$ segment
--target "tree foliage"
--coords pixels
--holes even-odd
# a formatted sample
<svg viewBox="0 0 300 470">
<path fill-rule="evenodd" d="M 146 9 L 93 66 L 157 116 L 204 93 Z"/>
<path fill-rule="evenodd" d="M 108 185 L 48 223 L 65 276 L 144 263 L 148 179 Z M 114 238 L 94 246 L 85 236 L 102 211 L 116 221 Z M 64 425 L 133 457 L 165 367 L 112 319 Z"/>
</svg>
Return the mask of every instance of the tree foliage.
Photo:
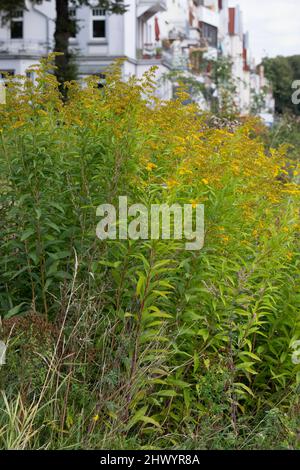
<svg viewBox="0 0 300 470">
<path fill-rule="evenodd" d="M 294 113 L 292 114 L 300 115 L 300 106 L 292 103 L 292 92 L 293 94 L 292 83 L 296 80 L 300 80 L 300 55 L 290 56 L 291 57 L 278 56 L 275 58 L 265 58 L 263 61 L 266 76 L 271 82 L 275 99 L 275 111 L 281 114 L 288 111 Z"/>
</svg>

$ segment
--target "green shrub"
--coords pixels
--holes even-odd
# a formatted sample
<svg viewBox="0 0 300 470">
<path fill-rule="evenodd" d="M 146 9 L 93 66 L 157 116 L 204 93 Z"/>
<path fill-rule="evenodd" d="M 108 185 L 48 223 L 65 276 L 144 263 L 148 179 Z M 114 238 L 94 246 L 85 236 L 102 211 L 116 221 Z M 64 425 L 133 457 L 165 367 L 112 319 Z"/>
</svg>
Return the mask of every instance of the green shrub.
<svg viewBox="0 0 300 470">
<path fill-rule="evenodd" d="M 186 441 L 186 447 L 246 447 L 248 431 L 269 422 L 270 410 L 278 409 L 281 417 L 289 413 L 291 400 L 300 381 L 300 366 L 291 361 L 293 344 L 300 338 L 299 303 L 299 189 L 286 174 L 286 159 L 282 149 L 265 152 L 263 144 L 253 137 L 255 124 L 251 119 L 233 128 L 216 129 L 207 125 L 207 118 L 193 105 L 182 105 L 187 96 L 182 92 L 172 102 L 161 102 L 153 96 L 153 72 L 138 80 L 121 81 L 118 63 L 114 66 L 103 89 L 99 89 L 95 78 L 89 78 L 83 88 L 76 82 L 67 84 L 69 101 L 62 104 L 54 76 L 49 74 L 50 62 L 45 60 L 38 70 L 38 80 L 35 86 L 22 77 L 13 80 L 8 84 L 7 104 L 2 106 L 0 120 L 2 128 L 0 154 L 1 185 L 0 206 L 1 217 L 0 302 L 5 337 L 12 336 L 12 360 L 21 384 L 2 369 L 5 391 L 0 432 L 3 447 L 34 448 L 103 447 L 107 445 L 177 447 Z M 184 249 L 184 240 L 123 240 L 101 241 L 96 238 L 96 207 L 103 203 L 117 204 L 120 195 L 126 195 L 130 203 L 205 203 L 205 245 L 201 251 L 190 252 Z M 29 326 L 19 329 L 20 338 L 13 333 L 20 318 L 29 319 L 29 325 L 41 317 L 55 329 L 45 337 L 51 342 L 37 340 Z M 268 423 L 260 442 L 255 430 L 249 445 L 263 447 L 271 440 Z M 32 351 L 23 366 L 19 362 L 25 344 L 31 345 Z M 281 442 L 283 424 L 280 418 L 277 440 Z M 296 438 L 292 437 L 284 446 L 297 446 Z"/>
</svg>

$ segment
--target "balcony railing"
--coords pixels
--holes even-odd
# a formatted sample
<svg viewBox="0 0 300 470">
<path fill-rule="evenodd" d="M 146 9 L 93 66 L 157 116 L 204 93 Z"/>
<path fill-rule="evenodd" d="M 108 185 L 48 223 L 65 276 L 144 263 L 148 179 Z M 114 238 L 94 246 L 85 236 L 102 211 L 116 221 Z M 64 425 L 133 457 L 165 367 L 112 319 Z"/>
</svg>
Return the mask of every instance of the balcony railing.
<svg viewBox="0 0 300 470">
<path fill-rule="evenodd" d="M 0 41 L 0 54 L 17 55 L 42 55 L 47 54 L 50 50 L 50 45 L 45 42 L 41 42 L 32 40 L 19 40 L 15 39 L 17 40 Z"/>
<path fill-rule="evenodd" d="M 177 54 L 172 51 L 164 50 L 163 49 L 162 56 L 162 62 L 172 69 L 184 71 L 188 70 L 189 64 L 189 60 L 186 54 Z"/>
<path fill-rule="evenodd" d="M 161 59 L 162 55 L 162 49 L 161 47 L 157 47 L 155 44 L 151 43 L 145 43 L 142 49 L 137 49 L 137 59 L 146 59 L 144 60 L 153 59 L 157 59 L 157 60 Z"/>
</svg>

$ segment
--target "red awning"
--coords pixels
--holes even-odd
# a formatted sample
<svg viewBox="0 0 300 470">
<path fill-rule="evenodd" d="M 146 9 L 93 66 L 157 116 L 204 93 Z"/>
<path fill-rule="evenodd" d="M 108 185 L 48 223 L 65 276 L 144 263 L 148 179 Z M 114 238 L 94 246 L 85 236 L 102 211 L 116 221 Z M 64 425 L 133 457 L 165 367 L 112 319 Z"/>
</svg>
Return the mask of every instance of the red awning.
<svg viewBox="0 0 300 470">
<path fill-rule="evenodd" d="M 155 40 L 158 41 L 160 40 L 160 30 L 157 17 L 155 17 Z"/>
</svg>

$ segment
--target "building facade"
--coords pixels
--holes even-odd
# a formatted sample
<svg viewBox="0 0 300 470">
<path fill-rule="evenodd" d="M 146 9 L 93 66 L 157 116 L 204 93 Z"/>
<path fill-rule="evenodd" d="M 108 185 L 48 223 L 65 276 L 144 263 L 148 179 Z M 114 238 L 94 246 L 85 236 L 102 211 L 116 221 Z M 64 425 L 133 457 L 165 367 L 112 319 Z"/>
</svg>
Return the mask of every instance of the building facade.
<svg viewBox="0 0 300 470">
<path fill-rule="evenodd" d="M 101 8 L 84 6 L 76 8 L 70 4 L 70 17 L 77 23 L 77 33 L 70 40 L 70 45 L 77 63 L 79 77 L 104 73 L 108 65 L 118 58 L 123 58 L 123 75 L 125 79 L 132 75 L 139 77 L 151 66 L 157 66 L 156 76 L 158 96 L 164 99 L 172 98 L 175 84 L 169 79 L 163 79 L 172 71 L 180 71 L 213 90 L 214 85 L 210 76 L 209 69 L 203 70 L 201 63 L 217 60 L 218 56 L 229 57 L 232 63 L 232 73 L 237 84 L 236 97 L 236 106 L 241 113 L 246 114 L 251 108 L 251 94 L 254 89 L 256 94 L 268 87 L 261 69 L 257 72 L 250 55 L 248 35 L 243 32 L 242 14 L 239 7 L 228 8 L 228 0 L 126 0 L 128 8 L 124 15 L 109 14 Z M 45 1 L 38 5 L 26 0 L 26 9 L 16 11 L 10 21 L 2 22 L 0 28 L 0 74 L 32 74 L 27 69 L 53 50 L 55 23 L 55 0 Z M 203 95 L 199 102 L 203 108 L 210 106 Z M 268 107 L 272 109 L 272 101 L 269 95 Z"/>
</svg>

